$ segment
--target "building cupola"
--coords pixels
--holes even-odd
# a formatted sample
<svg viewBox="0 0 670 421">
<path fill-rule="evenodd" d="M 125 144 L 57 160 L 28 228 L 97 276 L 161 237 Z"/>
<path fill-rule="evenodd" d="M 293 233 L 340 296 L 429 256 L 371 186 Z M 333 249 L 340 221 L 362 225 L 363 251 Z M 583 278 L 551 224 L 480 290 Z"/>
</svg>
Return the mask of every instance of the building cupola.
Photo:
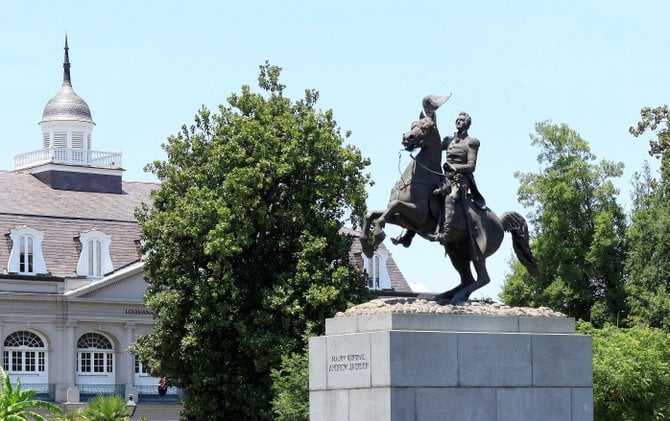
<svg viewBox="0 0 670 421">
<path fill-rule="evenodd" d="M 65 41 L 63 69 L 64 67 L 63 83 L 61 89 L 53 98 L 49 100 L 44 109 L 42 119 L 40 125 L 44 127 L 46 123 L 55 122 L 74 122 L 85 123 L 89 129 L 95 124 L 92 119 L 90 110 L 87 103 L 81 97 L 77 95 L 72 87 L 70 70 L 71 66 L 69 59 L 69 49 L 66 35 Z"/>
<path fill-rule="evenodd" d="M 90 110 L 87 104 L 73 89 L 71 79 L 68 41 L 65 37 L 63 72 L 63 83 L 59 92 L 49 100 L 44 109 L 41 122 L 39 124 L 42 130 L 43 148 L 63 148 L 75 151 L 86 151 L 91 149 L 92 130 L 95 124 L 92 119 Z"/>
<path fill-rule="evenodd" d="M 63 81 L 60 91 L 47 102 L 42 114 L 42 119 L 39 123 L 42 133 L 42 149 L 21 154 L 14 156 L 14 171 L 28 171 L 53 189 L 113 193 L 122 193 L 121 173 L 123 172 L 120 152 L 105 152 L 92 150 L 92 132 L 95 125 L 88 104 L 74 90 L 72 86 L 68 40 L 66 35 L 64 48 Z"/>
</svg>

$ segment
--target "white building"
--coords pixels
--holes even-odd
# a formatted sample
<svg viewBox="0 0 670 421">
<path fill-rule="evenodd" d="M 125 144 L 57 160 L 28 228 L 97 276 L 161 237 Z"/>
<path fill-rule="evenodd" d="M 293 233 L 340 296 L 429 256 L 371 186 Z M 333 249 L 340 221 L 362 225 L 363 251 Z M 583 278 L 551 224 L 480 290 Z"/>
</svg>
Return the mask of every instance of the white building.
<svg viewBox="0 0 670 421">
<path fill-rule="evenodd" d="M 126 351 L 137 335 L 150 332 L 153 324 L 152 314 L 142 304 L 141 295 L 146 289 L 139 245 L 139 228 L 133 212 L 139 203 L 150 203 L 150 192 L 157 184 L 123 182 L 121 154 L 92 150 L 92 133 L 95 125 L 88 105 L 72 88 L 67 43 L 66 39 L 63 83 L 59 92 L 46 104 L 40 123 L 42 134 L 41 148 L 15 157 L 13 171 L 0 171 L 0 244 L 0 349 L 4 368 L 14 383 L 19 377 L 23 386 L 38 391 L 41 398 L 61 402 L 81 402 L 99 394 L 133 395 L 140 402 L 178 403 L 179 392 L 172 387 L 164 397 L 158 394 L 158 378 L 149 377 L 139 361 Z"/>
<path fill-rule="evenodd" d="M 83 402 L 98 394 L 133 395 L 141 405 L 151 402 L 173 405 L 175 413 L 180 392 L 172 387 L 163 397 L 158 392 L 158 379 L 149 376 L 138 361 L 127 350 L 137 336 L 152 331 L 153 316 L 142 303 L 141 296 L 146 289 L 139 243 L 139 227 L 133 211 L 142 203 L 150 203 L 150 192 L 157 184 L 123 181 L 121 153 L 92 150 L 93 119 L 88 105 L 72 88 L 68 47 L 66 38 L 63 84 L 59 92 L 46 104 L 40 124 L 42 135 L 41 148 L 15 157 L 13 171 L 0 171 L 0 244 L 0 348 L 4 367 L 14 383 L 19 377 L 23 387 L 38 391 L 41 398 L 61 403 Z M 350 254 L 357 265 L 371 274 L 370 287 L 374 290 L 412 292 L 384 247 L 371 260 L 363 259 L 357 241 Z"/>
</svg>

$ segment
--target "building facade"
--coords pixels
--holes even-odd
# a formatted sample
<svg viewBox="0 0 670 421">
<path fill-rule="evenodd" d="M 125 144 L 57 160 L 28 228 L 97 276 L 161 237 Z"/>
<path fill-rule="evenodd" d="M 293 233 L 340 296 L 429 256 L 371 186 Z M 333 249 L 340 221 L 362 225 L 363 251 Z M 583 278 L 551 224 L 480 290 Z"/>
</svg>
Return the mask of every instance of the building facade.
<svg viewBox="0 0 670 421">
<path fill-rule="evenodd" d="M 82 402 L 98 394 L 134 395 L 137 401 L 177 402 L 179 391 L 171 387 L 162 397 L 158 389 L 159 379 L 149 376 L 145 368 L 127 350 L 138 335 L 152 332 L 153 316 L 142 303 L 141 296 L 146 289 L 139 245 L 139 227 L 133 212 L 142 203 L 150 203 L 150 192 L 157 184 L 123 182 L 121 153 L 92 150 L 94 122 L 87 104 L 73 89 L 70 73 L 69 51 L 66 39 L 62 86 L 58 93 L 46 103 L 39 125 L 42 133 L 41 148 L 15 156 L 13 171 L 0 171 L 0 228 L 4 234 L 0 239 L 0 351 L 4 368 L 13 382 L 20 380 L 23 387 L 36 390 L 41 398 L 61 402 Z"/>
<path fill-rule="evenodd" d="M 139 228 L 134 212 L 142 204 L 151 205 L 150 192 L 159 185 L 152 183 L 123 181 L 122 153 L 92 150 L 94 122 L 88 105 L 72 88 L 68 45 L 66 38 L 62 88 L 46 105 L 39 125 L 42 133 L 41 148 L 15 156 L 12 171 L 0 171 L 0 229 L 4 235 L 0 239 L 0 351 L 4 368 L 14 383 L 20 378 L 23 387 L 35 389 L 41 398 L 61 403 L 83 402 L 98 394 L 133 395 L 138 402 L 178 403 L 180 391 L 174 388 L 159 392 L 159 379 L 149 375 L 145 367 L 127 350 L 138 336 L 152 331 L 153 315 L 144 305 L 141 298 L 147 286 L 144 280 Z M 356 265 L 370 274 L 370 288 L 380 291 L 412 292 L 386 249 L 382 246 L 373 259 L 365 259 L 356 241 L 350 255 Z M 346 230 L 346 234 L 357 235 L 354 231 Z"/>
</svg>

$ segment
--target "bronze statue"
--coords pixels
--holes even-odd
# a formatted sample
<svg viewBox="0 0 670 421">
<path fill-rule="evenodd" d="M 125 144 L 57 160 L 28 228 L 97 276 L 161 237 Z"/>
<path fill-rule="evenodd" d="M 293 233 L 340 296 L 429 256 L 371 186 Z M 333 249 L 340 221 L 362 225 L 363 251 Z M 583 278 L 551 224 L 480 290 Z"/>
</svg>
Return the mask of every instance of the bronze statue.
<svg viewBox="0 0 670 421">
<path fill-rule="evenodd" d="M 442 148 L 445 152 L 446 161 L 443 166 L 445 176 L 442 186 L 434 190 L 433 194 L 444 196 L 444 214 L 442 228 L 436 239 L 445 246 L 449 231 L 455 223 L 454 217 L 456 210 L 457 202 L 464 203 L 468 194 L 472 194 L 472 198 L 475 204 L 484 210 L 486 205 L 483 197 L 476 186 L 474 175 L 480 143 L 478 139 L 469 136 L 468 130 L 471 125 L 471 117 L 466 112 L 460 112 L 455 122 L 457 130 L 453 137 L 446 136 L 442 142 Z M 474 230 L 466 218 L 465 222 L 468 227 L 456 226 L 456 228 L 466 228 L 470 231 Z"/>
<path fill-rule="evenodd" d="M 466 301 L 471 293 L 491 282 L 484 261 L 499 248 L 505 231 L 511 232 L 515 252 L 521 263 L 533 274 L 538 274 L 538 269 L 529 246 L 527 225 L 523 217 L 515 212 L 506 212 L 499 218 L 485 203 L 483 198 L 476 188 L 472 174 L 474 170 L 479 141 L 468 136 L 469 116 L 462 115 L 456 120 L 457 132 L 454 138 L 447 138 L 443 144 L 437 128 L 435 111 L 450 97 L 428 96 L 423 99 L 423 111 L 419 118 L 403 136 L 402 144 L 407 151 L 419 150 L 392 189 L 390 200 L 386 209 L 369 212 L 365 219 L 360 239 L 366 256 L 372 257 L 375 248 L 385 238 L 384 225 L 390 223 L 405 228 L 405 232 L 391 242 L 408 247 L 417 233 L 425 239 L 442 243 L 454 267 L 460 275 L 460 285 L 436 296 L 436 300 Z M 441 152 L 446 146 L 447 154 L 444 173 L 441 167 Z M 471 262 L 475 268 L 476 280 L 470 269 Z M 373 238 L 369 239 L 371 229 Z"/>
</svg>

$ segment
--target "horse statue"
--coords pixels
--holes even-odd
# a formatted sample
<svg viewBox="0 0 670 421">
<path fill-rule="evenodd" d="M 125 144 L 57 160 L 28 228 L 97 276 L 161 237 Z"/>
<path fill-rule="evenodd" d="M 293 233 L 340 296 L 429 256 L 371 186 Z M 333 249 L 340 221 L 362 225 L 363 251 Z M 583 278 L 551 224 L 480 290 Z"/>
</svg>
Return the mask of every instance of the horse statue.
<svg viewBox="0 0 670 421">
<path fill-rule="evenodd" d="M 388 223 L 400 226 L 406 230 L 399 237 L 391 239 L 393 243 L 409 247 L 416 233 L 430 241 L 437 241 L 444 212 L 444 197 L 434 194 L 434 190 L 442 184 L 445 176 L 441 167 L 442 142 L 437 128 L 435 112 L 449 97 L 430 96 L 423 99 L 423 110 L 418 121 L 413 122 L 409 131 L 403 134 L 402 145 L 409 152 L 420 149 L 391 190 L 390 200 L 385 210 L 376 210 L 368 213 L 363 224 L 360 239 L 364 253 L 369 259 L 385 237 L 384 226 Z M 486 258 L 498 251 L 506 230 L 512 234 L 513 248 L 517 257 L 530 273 L 537 276 L 538 268 L 529 246 L 528 229 L 525 219 L 517 212 L 506 212 L 499 218 L 488 206 L 480 207 L 475 204 L 470 194 L 466 193 L 457 204 L 452 226 L 442 241 L 452 264 L 460 276 L 460 284 L 452 289 L 435 296 L 436 301 L 453 303 L 466 301 L 473 292 L 489 283 L 490 278 L 486 268 Z M 476 278 L 472 274 L 470 264 L 474 266 Z"/>
</svg>

